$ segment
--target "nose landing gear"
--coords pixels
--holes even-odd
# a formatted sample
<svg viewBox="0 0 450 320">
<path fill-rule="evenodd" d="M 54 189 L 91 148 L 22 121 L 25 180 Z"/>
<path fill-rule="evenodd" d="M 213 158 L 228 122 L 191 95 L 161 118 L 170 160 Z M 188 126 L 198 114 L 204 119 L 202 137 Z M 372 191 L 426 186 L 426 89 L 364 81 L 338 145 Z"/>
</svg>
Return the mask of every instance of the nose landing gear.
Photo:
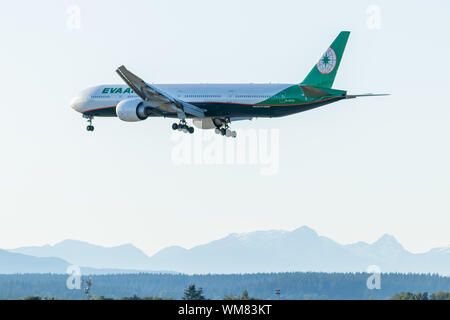
<svg viewBox="0 0 450 320">
<path fill-rule="evenodd" d="M 87 128 L 86 126 L 87 131 L 94 131 L 94 126 L 92 124 L 93 116 L 83 115 L 83 117 L 87 119 L 88 124 Z"/>
<path fill-rule="evenodd" d="M 189 132 L 191 135 L 194 131 L 194 127 L 191 127 L 187 125 L 185 120 L 181 120 L 179 124 L 175 123 L 172 124 L 172 128 L 173 130 L 177 130 L 182 131 L 186 133 Z"/>
</svg>

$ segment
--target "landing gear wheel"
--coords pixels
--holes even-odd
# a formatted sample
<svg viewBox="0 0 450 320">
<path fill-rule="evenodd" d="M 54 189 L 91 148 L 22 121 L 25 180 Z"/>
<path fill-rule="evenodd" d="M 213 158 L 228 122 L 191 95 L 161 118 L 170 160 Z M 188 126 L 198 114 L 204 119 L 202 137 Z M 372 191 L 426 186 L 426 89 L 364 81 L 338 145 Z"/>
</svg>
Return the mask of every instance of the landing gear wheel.
<svg viewBox="0 0 450 320">
<path fill-rule="evenodd" d="M 83 118 L 86 118 L 88 123 L 88 126 L 86 127 L 87 131 L 94 131 L 94 126 L 92 124 L 93 116 L 87 115 L 83 115 Z"/>
<path fill-rule="evenodd" d="M 229 129 L 226 129 L 226 135 L 227 137 L 231 137 L 236 138 L 237 134 L 236 131 L 233 131 Z"/>
<path fill-rule="evenodd" d="M 185 120 L 181 120 L 180 123 L 173 123 L 172 125 L 172 129 L 175 130 L 183 131 L 183 132 L 192 134 L 194 132 L 194 128 L 187 125 Z"/>
<path fill-rule="evenodd" d="M 236 131 L 232 131 L 229 127 L 229 126 L 225 124 L 226 125 L 221 126 L 217 126 L 215 129 L 215 133 L 223 136 L 236 138 L 237 134 Z"/>
</svg>

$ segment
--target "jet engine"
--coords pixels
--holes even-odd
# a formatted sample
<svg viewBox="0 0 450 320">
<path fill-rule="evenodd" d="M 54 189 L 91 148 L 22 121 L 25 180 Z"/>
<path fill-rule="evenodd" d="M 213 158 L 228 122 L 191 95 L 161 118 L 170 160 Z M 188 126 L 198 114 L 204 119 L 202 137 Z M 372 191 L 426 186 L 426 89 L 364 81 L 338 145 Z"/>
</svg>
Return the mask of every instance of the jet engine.
<svg viewBox="0 0 450 320">
<path fill-rule="evenodd" d="M 140 121 L 147 119 L 151 109 L 142 99 L 138 99 L 126 99 L 119 102 L 116 107 L 116 113 L 117 117 L 123 121 L 132 122 Z"/>
</svg>

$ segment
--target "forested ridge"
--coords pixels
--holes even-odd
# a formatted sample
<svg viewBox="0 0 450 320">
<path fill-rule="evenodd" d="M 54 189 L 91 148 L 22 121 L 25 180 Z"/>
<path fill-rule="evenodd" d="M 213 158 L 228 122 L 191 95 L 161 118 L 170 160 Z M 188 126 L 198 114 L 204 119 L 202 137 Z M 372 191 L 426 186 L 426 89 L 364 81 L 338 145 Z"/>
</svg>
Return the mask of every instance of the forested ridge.
<svg viewBox="0 0 450 320">
<path fill-rule="evenodd" d="M 222 299 L 227 296 L 240 296 L 245 289 L 251 297 L 262 299 L 388 299 L 401 292 L 429 292 L 450 291 L 450 277 L 444 277 L 434 274 L 407 274 L 393 273 L 381 275 L 381 289 L 368 289 L 366 283 L 370 275 L 366 273 L 337 273 L 293 272 L 291 273 L 271 273 L 216 275 L 154 274 L 143 273 L 139 274 L 95 275 L 90 277 L 92 281 L 89 296 L 119 299 L 125 297 L 151 297 L 181 299 L 188 285 L 194 284 L 203 290 L 203 295 L 208 299 Z M 0 299 L 21 299 L 28 296 L 35 296 L 59 299 L 87 299 L 82 286 L 81 290 L 70 290 L 65 286 L 69 275 L 61 274 L 18 274 L 16 275 L 0 275 Z M 83 280 L 88 279 L 84 275 Z"/>
</svg>

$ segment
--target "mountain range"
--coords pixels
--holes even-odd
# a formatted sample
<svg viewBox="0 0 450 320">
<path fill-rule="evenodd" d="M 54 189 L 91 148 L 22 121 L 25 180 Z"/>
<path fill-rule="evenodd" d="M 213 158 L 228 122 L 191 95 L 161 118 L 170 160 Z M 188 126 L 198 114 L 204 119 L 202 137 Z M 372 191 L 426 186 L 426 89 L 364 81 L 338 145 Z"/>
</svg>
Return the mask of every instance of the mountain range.
<svg viewBox="0 0 450 320">
<path fill-rule="evenodd" d="M 23 247 L 6 251 L 0 249 L 0 273 L 45 272 L 64 273 L 69 264 L 84 266 L 83 273 L 117 273 L 162 270 L 170 270 L 183 273 L 245 273 L 301 271 L 348 272 L 362 272 L 367 270 L 368 266 L 377 265 L 382 272 L 423 273 L 438 273 L 442 275 L 450 275 L 450 247 L 433 249 L 424 253 L 416 254 L 408 251 L 392 236 L 386 234 L 373 243 L 358 242 L 353 244 L 343 245 L 323 236 L 319 236 L 314 230 L 304 226 L 292 231 L 274 230 L 245 233 L 233 233 L 223 238 L 188 249 L 178 246 L 170 246 L 149 257 L 142 251 L 130 244 L 113 247 L 105 247 L 74 240 L 66 240 L 54 245 Z"/>
<path fill-rule="evenodd" d="M 66 273 L 68 267 L 72 265 L 72 264 L 60 258 L 54 257 L 38 257 L 22 254 L 0 249 L 0 274 L 16 274 L 39 273 L 45 273 L 62 274 Z M 136 273 L 143 272 L 140 270 L 113 268 L 96 268 L 80 266 L 80 270 L 82 274 L 125 274 Z"/>
<path fill-rule="evenodd" d="M 37 257 L 58 257 L 73 264 L 81 266 L 89 266 L 95 268 L 109 268 L 126 269 L 147 270 L 151 269 L 149 258 L 146 254 L 131 244 L 126 244 L 114 247 L 107 247 L 96 245 L 81 241 L 73 240 L 65 240 L 54 245 L 34 246 L 17 248 L 9 251 Z"/>
</svg>

